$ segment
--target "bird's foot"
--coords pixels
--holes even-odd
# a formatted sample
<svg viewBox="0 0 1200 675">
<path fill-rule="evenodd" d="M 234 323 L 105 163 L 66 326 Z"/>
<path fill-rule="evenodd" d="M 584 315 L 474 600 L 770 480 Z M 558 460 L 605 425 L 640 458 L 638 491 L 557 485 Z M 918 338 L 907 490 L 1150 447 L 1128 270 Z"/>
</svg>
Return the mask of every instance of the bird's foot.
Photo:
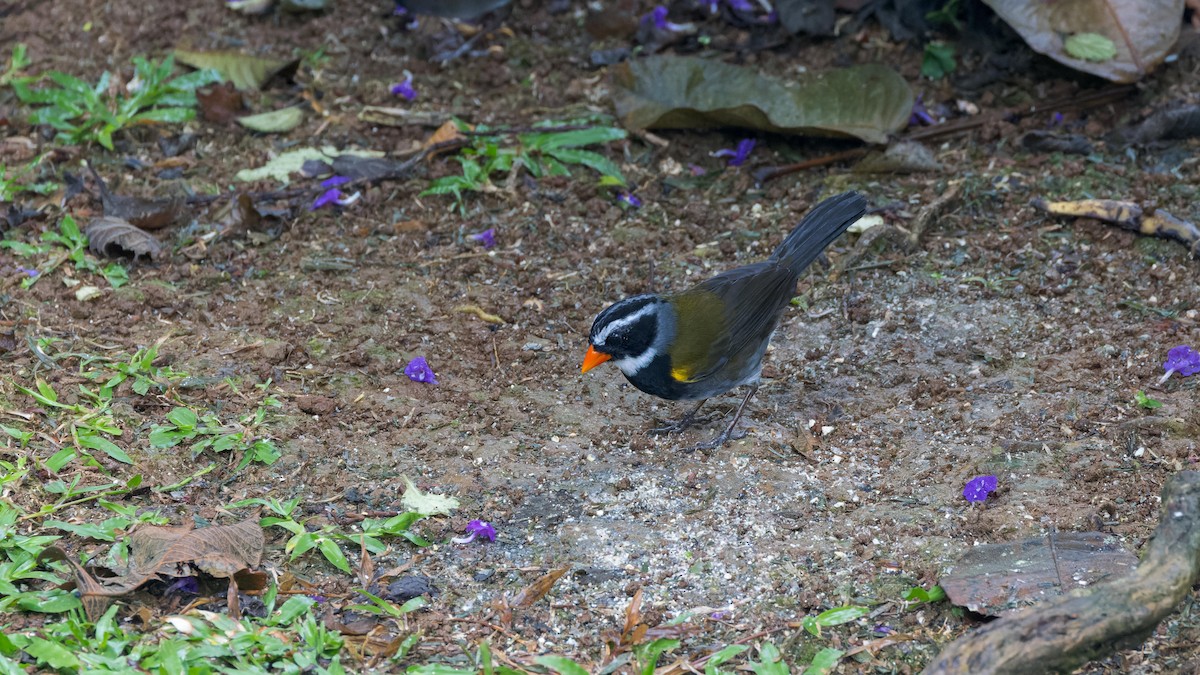
<svg viewBox="0 0 1200 675">
<path fill-rule="evenodd" d="M 699 450 L 707 452 L 717 449 L 732 440 L 738 440 L 747 436 L 747 431 L 734 431 L 727 429 L 710 440 L 684 449 L 683 452 L 689 454 Z"/>
<path fill-rule="evenodd" d="M 697 421 L 697 415 L 705 402 L 705 400 L 702 400 L 678 421 L 665 424 L 649 431 L 649 435 L 662 435 L 680 432 L 688 428 Z M 708 417 L 698 421 L 708 421 Z"/>
<path fill-rule="evenodd" d="M 698 418 L 694 416 L 686 416 L 679 420 L 661 425 L 650 430 L 647 434 L 656 436 L 665 435 L 681 432 L 698 423 L 706 423 L 714 419 L 709 417 Z"/>
</svg>

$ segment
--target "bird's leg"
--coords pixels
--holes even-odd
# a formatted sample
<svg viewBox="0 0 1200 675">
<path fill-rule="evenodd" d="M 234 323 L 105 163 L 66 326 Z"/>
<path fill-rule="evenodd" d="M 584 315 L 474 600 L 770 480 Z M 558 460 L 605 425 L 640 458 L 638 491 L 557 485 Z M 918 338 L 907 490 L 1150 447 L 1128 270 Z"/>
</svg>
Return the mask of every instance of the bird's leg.
<svg viewBox="0 0 1200 675">
<path fill-rule="evenodd" d="M 699 403 L 679 420 L 653 429 L 649 433 L 652 435 L 660 435 L 673 433 L 682 431 L 690 426 L 695 420 L 697 414 L 707 399 L 702 399 Z"/>
<path fill-rule="evenodd" d="M 745 397 L 737 409 L 731 421 L 725 430 L 712 439 L 683 450 L 688 453 L 698 450 L 712 450 L 720 447 L 730 440 L 740 438 L 746 435 L 745 431 L 735 436 L 734 430 L 750 400 L 756 394 L 759 384 L 753 384 Z"/>
</svg>

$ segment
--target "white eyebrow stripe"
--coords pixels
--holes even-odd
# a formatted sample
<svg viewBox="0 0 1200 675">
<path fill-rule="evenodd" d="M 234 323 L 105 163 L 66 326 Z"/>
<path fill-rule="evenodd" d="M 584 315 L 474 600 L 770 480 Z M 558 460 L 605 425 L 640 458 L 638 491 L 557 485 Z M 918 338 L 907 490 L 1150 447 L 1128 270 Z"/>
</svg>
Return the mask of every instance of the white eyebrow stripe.
<svg viewBox="0 0 1200 675">
<path fill-rule="evenodd" d="M 651 302 L 634 313 L 628 316 L 611 322 L 602 329 L 595 337 L 593 344 L 597 346 L 603 346 L 610 335 L 614 330 L 631 325 L 654 311 L 657 303 Z"/>
</svg>

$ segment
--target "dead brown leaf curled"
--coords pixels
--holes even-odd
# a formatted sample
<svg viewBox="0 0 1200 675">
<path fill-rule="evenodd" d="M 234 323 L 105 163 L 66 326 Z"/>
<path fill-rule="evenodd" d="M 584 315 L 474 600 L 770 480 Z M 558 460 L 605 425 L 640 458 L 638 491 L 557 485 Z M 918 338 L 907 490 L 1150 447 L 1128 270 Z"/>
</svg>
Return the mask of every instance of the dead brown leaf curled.
<svg viewBox="0 0 1200 675">
<path fill-rule="evenodd" d="M 569 570 L 569 566 L 565 566 L 550 571 L 540 577 L 513 597 L 508 604 L 512 607 L 521 608 L 526 608 L 530 607 L 547 595 L 556 582 Z"/>
<path fill-rule="evenodd" d="M 107 257 L 117 257 L 128 255 L 134 258 L 145 256 L 153 260 L 161 255 L 163 246 L 157 239 L 145 231 L 119 218 L 105 216 L 92 220 L 85 229 L 89 242 L 89 249 L 98 256 Z"/>
</svg>

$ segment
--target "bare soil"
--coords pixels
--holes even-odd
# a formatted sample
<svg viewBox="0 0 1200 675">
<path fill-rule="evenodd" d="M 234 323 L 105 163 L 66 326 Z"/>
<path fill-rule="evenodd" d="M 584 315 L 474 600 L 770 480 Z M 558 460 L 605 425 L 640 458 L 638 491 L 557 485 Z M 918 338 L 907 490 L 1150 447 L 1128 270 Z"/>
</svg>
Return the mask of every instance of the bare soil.
<svg viewBox="0 0 1200 675">
<path fill-rule="evenodd" d="M 193 407 L 237 414 L 254 409 L 256 385 L 269 381 L 286 405 L 267 428 L 284 453 L 275 465 L 235 471 L 237 456 L 183 489 L 131 498 L 180 522 L 233 522 L 224 506 L 243 497 L 301 497 L 312 526 L 398 508 L 406 474 L 424 490 L 457 496 L 463 508 L 417 526 L 429 538 L 444 542 L 477 517 L 497 525 L 495 543 L 414 548 L 401 542 L 373 564 L 429 577 L 439 594 L 412 622 L 426 633 L 409 662 L 464 660 L 463 646 L 486 636 L 512 659 L 553 652 L 597 665 L 637 588 L 650 626 L 694 611 L 680 655 L 694 658 L 737 640 L 773 639 L 797 665 L 824 646 L 853 647 L 878 636 L 881 624 L 912 639 L 842 663 L 844 672 L 912 672 L 982 618 L 942 604 L 905 611 L 898 598 L 911 585 L 932 586 L 972 544 L 1103 528 L 1136 552 L 1159 520 L 1159 491 L 1166 477 L 1197 462 L 1198 384 L 1178 377 L 1157 385 L 1168 348 L 1199 342 L 1200 265 L 1177 243 L 1142 238 L 1097 222 L 1050 220 L 1027 205 L 1032 197 L 1138 199 L 1195 220 L 1194 141 L 1129 154 L 1103 148 L 1089 157 L 1028 154 L 1013 142 L 1019 127 L 1047 126 L 1050 112 L 931 145 L 944 172 L 861 176 L 840 163 L 755 186 L 747 168 L 727 170 L 703 190 L 664 189 L 665 173 L 691 163 L 721 170 L 709 151 L 737 143 L 738 132 L 665 132 L 666 148 L 633 138 L 610 153 L 639 185 L 642 209 L 623 210 L 585 174 L 468 197 L 465 217 L 443 197 L 416 197 L 432 178 L 458 169 L 452 158 L 437 158 L 410 180 L 374 186 L 351 208 L 308 212 L 309 196 L 293 200 L 276 230 L 218 237 L 203 251 L 133 268 L 130 285 L 83 304 L 55 277 L 22 292 L 10 273 L 0 317 L 13 323 L 18 346 L 5 355 L 4 408 L 32 409 L 9 382 L 44 377 L 63 390 L 82 380 L 72 370 L 47 370 L 26 347 L 26 338 L 55 337 L 62 352 L 126 354 L 154 343 L 173 368 L 213 380 L 208 386 L 170 392 Z M 363 105 L 406 105 L 387 91 L 409 69 L 420 94 L 410 108 L 512 127 L 607 108 L 605 73 L 591 67 L 580 2 L 561 15 L 520 2 L 488 53 L 437 66 L 427 60 L 446 28 L 434 21 L 407 33 L 384 2 L 344 0 L 326 14 L 241 17 L 218 3 L 23 2 L 0 23 L 0 42 L 28 42 L 35 66 L 95 79 L 105 68 L 129 76 L 129 57 L 187 45 L 289 57 L 323 48 L 327 61 L 264 93 L 261 110 L 309 91 L 324 112 L 282 138 L 197 120 L 187 128 L 199 137 L 174 174 L 160 175 L 158 137 L 178 135 L 178 128 L 136 130 L 111 154 L 90 147 L 62 162 L 87 157 L 125 194 L 244 190 L 232 175 L 287 149 L 317 144 L 401 152 L 428 136 L 430 128 L 371 126 L 355 116 Z M 802 299 L 774 337 L 762 387 L 742 423 L 749 435 L 711 454 L 679 452 L 719 430 L 739 396 L 718 400 L 712 420 L 679 436 L 651 438 L 646 430 L 683 409 L 641 394 L 612 367 L 579 374 L 590 320 L 607 304 L 632 293 L 681 288 L 730 267 L 763 258 L 808 208 L 832 192 L 857 188 L 897 227 L 955 185 L 962 196 L 910 252 L 884 238 L 867 247 L 847 234 L 799 285 Z M 896 65 L 928 101 L 970 101 L 983 109 L 1094 90 L 1102 85 L 1041 63 L 968 94 L 919 78 L 920 47 L 894 44 L 872 23 L 861 34 L 822 41 L 795 39 L 770 52 L 716 54 L 775 74 L 881 60 Z M 148 486 L 175 484 L 211 460 L 151 449 L 145 435 L 173 403 L 123 392 L 123 447 Z M 1200 663 L 1192 599 L 1148 643 L 1093 665 L 1090 672 L 1182 672 Z M 1124 101 L 1065 121 L 1094 137 L 1165 102 L 1198 94 L 1183 60 Z M 268 530 L 268 566 L 309 581 L 326 597 L 346 597 L 357 583 L 313 553 L 289 563 L 280 531 Z M 562 564 L 571 568 L 544 600 L 502 625 L 489 605 Z M 750 164 L 757 166 L 822 155 L 845 144 L 764 136 Z M 829 607 L 879 602 L 870 621 L 810 636 L 794 623 Z M 197 208 L 160 238 L 175 246 L 214 226 L 214 209 Z M 960 490 L 980 473 L 997 475 L 1001 489 L 983 505 L 968 505 Z M 440 384 L 412 383 L 401 371 L 415 355 L 429 359 Z M 496 227 L 498 246 L 487 252 L 465 235 Z M 57 517 L 85 521 L 105 517 L 96 508 L 80 507 Z M 1133 404 L 1139 388 L 1164 404 L 1152 413 Z M 100 206 L 79 196 L 68 207 L 84 219 Z M 475 305 L 506 323 L 487 324 L 461 306 Z M 108 545 L 68 538 L 69 548 L 103 551 Z M 34 240 L 53 218 L 10 236 Z M 321 270 L 331 257 L 350 261 L 349 269 Z M 12 133 L 37 134 L 14 119 Z"/>
</svg>

